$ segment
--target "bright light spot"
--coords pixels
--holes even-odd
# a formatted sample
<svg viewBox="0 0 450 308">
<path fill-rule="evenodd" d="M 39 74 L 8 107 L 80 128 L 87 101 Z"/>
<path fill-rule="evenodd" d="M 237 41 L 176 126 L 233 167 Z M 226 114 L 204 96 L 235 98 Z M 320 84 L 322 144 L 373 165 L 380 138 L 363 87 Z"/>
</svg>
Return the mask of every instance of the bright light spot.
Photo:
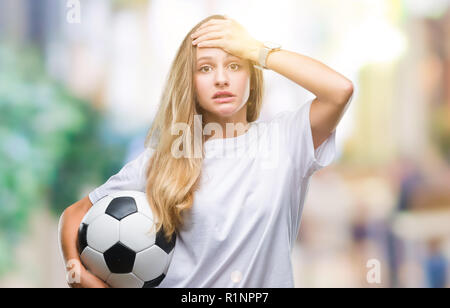
<svg viewBox="0 0 450 308">
<path fill-rule="evenodd" d="M 359 67 L 369 63 L 391 62 L 397 59 L 406 51 L 408 43 L 406 37 L 397 29 L 384 20 L 377 18 L 372 18 L 359 25 L 357 29 L 350 31 L 344 40 L 344 54 L 346 54 L 348 59 L 352 59 L 352 64 Z"/>
</svg>

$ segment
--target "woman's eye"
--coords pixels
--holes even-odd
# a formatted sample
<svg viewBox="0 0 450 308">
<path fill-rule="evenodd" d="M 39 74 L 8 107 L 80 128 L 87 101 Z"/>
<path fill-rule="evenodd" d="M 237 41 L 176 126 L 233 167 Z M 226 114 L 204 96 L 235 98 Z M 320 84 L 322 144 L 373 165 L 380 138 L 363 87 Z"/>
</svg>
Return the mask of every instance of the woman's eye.
<svg viewBox="0 0 450 308">
<path fill-rule="evenodd" d="M 202 72 L 206 72 L 204 70 L 204 68 L 209 68 L 209 66 L 204 66 L 200 68 L 201 73 Z"/>
<path fill-rule="evenodd" d="M 239 67 L 239 65 L 234 63 L 230 65 L 233 66 L 233 64 L 236 68 L 236 71 Z"/>
<path fill-rule="evenodd" d="M 235 63 L 231 64 L 230 63 L 230 67 L 235 67 L 233 68 L 232 69 L 232 70 L 236 70 L 239 69 L 240 65 Z M 204 70 L 204 69 L 208 68 L 209 70 L 210 66 L 204 66 L 200 68 L 199 71 L 204 72 L 209 72 Z"/>
</svg>

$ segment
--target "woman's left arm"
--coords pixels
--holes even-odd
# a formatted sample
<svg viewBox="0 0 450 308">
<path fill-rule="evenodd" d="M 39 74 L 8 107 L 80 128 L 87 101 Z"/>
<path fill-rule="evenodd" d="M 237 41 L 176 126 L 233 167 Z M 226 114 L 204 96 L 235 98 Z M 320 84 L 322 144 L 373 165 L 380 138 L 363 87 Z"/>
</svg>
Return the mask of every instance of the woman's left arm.
<svg viewBox="0 0 450 308">
<path fill-rule="evenodd" d="M 316 95 L 316 99 L 312 103 L 310 111 L 310 120 L 313 139 L 314 149 L 320 146 L 331 134 L 336 128 L 346 109 L 347 104 L 353 94 L 353 85 L 351 81 L 322 63 L 304 55 L 281 49 L 270 53 L 266 61 L 266 67 L 282 75 Z M 242 25 L 233 19 L 228 17 L 224 20 L 211 19 L 200 26 L 192 36 L 193 44 L 199 47 L 218 47 L 233 55 L 259 63 L 259 51 L 263 43 L 253 38 Z"/>
<path fill-rule="evenodd" d="M 270 53 L 266 61 L 266 67 L 282 75 L 316 95 L 315 99 L 312 103 L 310 111 L 310 120 L 314 146 L 315 149 L 321 145 L 331 134 L 336 128 L 346 109 L 347 104 L 353 94 L 353 83 L 345 77 L 322 63 L 304 55 L 281 49 Z M 258 57 L 255 55 L 251 55 L 252 60 L 258 62 Z"/>
</svg>

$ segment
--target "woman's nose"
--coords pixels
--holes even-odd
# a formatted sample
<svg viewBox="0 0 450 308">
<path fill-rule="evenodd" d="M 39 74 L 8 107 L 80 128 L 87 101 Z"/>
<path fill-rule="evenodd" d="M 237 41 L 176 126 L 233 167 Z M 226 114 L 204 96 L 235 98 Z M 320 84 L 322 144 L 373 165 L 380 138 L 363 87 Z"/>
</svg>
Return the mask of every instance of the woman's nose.
<svg viewBox="0 0 450 308">
<path fill-rule="evenodd" d="M 217 85 L 215 86 L 219 86 L 221 87 L 230 85 L 228 84 L 230 83 L 226 80 L 217 80 L 215 84 Z"/>
<path fill-rule="evenodd" d="M 216 78 L 215 82 L 216 86 L 220 86 L 229 85 L 229 82 L 228 77 L 224 70 L 219 69 L 216 74 Z"/>
</svg>

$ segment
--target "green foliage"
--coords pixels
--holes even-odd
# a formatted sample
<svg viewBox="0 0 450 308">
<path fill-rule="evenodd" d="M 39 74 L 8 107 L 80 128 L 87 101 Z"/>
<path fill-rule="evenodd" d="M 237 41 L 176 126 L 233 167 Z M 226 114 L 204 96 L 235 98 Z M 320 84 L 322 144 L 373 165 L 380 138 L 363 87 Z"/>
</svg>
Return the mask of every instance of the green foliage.
<svg viewBox="0 0 450 308">
<path fill-rule="evenodd" d="M 27 227 L 30 213 L 35 209 L 49 203 L 55 215 L 59 216 L 65 207 L 77 201 L 81 193 L 99 185 L 120 168 L 125 147 L 125 140 L 112 135 L 101 115 L 86 102 L 75 97 L 62 85 L 46 76 L 39 53 L 32 48 L 14 47 L 0 43 L 0 276 L 13 266 L 13 247 Z"/>
<path fill-rule="evenodd" d="M 434 108 L 431 113 L 431 119 L 430 123 L 431 127 L 431 138 L 436 145 L 439 151 L 449 164 L 450 162 L 450 107 L 444 103 L 442 103 Z"/>
<path fill-rule="evenodd" d="M 135 9 L 144 9 L 151 4 L 149 0 L 113 0 L 112 3 L 114 10 L 130 9 L 134 8 Z"/>
</svg>

